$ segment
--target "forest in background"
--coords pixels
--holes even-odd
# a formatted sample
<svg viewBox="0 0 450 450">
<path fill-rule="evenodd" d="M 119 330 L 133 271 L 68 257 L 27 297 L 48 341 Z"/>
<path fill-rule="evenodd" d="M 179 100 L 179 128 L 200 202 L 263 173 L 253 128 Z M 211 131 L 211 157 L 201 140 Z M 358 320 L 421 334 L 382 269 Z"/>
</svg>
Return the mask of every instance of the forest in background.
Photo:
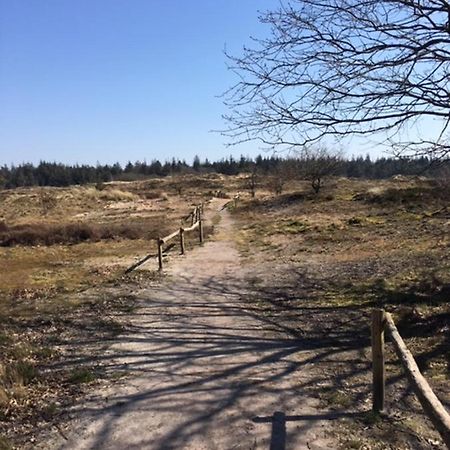
<svg viewBox="0 0 450 450">
<path fill-rule="evenodd" d="M 71 165 L 53 162 L 42 161 L 37 165 L 29 163 L 0 167 L 0 188 L 11 188 L 33 186 L 65 186 L 114 181 L 130 181 L 148 178 L 154 176 L 162 177 L 176 174 L 189 173 L 216 173 L 228 175 L 234 175 L 256 171 L 261 175 L 275 173 L 283 168 L 294 167 L 298 168 L 303 164 L 308 164 L 308 161 L 291 158 L 282 158 L 278 156 L 264 157 L 260 155 L 254 159 L 242 156 L 238 159 L 231 156 L 211 163 L 208 159 L 201 161 L 197 155 L 190 165 L 184 160 L 173 159 L 163 163 L 155 159 L 148 163 L 144 161 L 129 162 L 124 166 L 118 163 L 110 165 Z M 346 159 L 339 159 L 337 164 L 333 164 L 333 175 L 351 178 L 384 179 L 397 175 L 436 175 L 448 170 L 450 161 L 435 165 L 426 157 L 411 159 L 385 158 L 372 159 L 368 155 Z"/>
</svg>

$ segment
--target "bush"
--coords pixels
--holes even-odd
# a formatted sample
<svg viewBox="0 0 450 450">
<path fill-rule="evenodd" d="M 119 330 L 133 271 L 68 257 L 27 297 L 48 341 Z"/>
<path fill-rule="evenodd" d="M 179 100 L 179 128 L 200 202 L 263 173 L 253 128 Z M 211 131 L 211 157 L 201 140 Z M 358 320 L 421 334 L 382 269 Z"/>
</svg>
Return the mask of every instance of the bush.
<svg viewBox="0 0 450 450">
<path fill-rule="evenodd" d="M 95 241 L 120 238 L 129 239 L 137 239 L 144 238 L 149 239 L 156 238 L 161 227 L 159 223 L 152 224 L 140 223 L 123 224 L 119 223 L 107 224 L 92 224 L 79 222 L 59 225 L 38 223 L 8 227 L 5 223 L 0 230 L 0 246 L 9 247 L 17 245 L 31 246 L 36 245 L 73 244 L 88 241 Z"/>
<path fill-rule="evenodd" d="M 158 199 L 161 198 L 162 194 L 162 192 L 160 191 L 147 191 L 142 194 L 142 196 L 146 199 L 150 200 L 154 199 Z"/>
<path fill-rule="evenodd" d="M 378 188 L 370 189 L 366 192 L 357 194 L 353 197 L 353 200 L 376 204 L 401 204 L 424 203 L 429 203 L 438 200 L 448 200 L 450 197 L 450 190 L 437 183 L 429 183 L 429 185 L 421 186 L 416 186 L 404 188 L 396 188 L 392 187 L 385 189 Z"/>
</svg>

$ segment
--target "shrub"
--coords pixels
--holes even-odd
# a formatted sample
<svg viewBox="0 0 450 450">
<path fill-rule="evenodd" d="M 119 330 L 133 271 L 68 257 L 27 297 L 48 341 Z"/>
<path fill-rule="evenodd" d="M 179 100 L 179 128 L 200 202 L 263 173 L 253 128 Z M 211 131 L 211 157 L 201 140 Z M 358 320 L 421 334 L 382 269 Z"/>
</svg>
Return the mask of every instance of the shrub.
<svg viewBox="0 0 450 450">
<path fill-rule="evenodd" d="M 142 194 L 145 199 L 149 199 L 149 200 L 162 198 L 161 197 L 163 192 L 159 191 L 147 191 Z"/>
<path fill-rule="evenodd" d="M 428 202 L 438 200 L 447 200 L 450 195 L 450 190 L 449 190 L 439 184 L 431 183 L 429 185 L 400 188 L 391 187 L 386 189 L 378 188 L 370 189 L 366 192 L 357 194 L 353 197 L 353 200 L 360 201 L 364 201 L 368 203 L 381 204 L 407 204 Z"/>
<path fill-rule="evenodd" d="M 0 231 L 0 245 L 6 247 L 18 245 L 30 246 L 37 245 L 72 244 L 88 241 L 95 241 L 119 238 L 130 239 L 135 239 L 144 238 L 149 239 L 156 238 L 158 234 L 158 229 L 161 229 L 161 224 L 157 223 L 144 223 L 136 222 L 128 224 L 117 223 L 107 224 L 92 224 L 81 222 L 58 225 L 37 223 L 33 224 L 19 225 L 12 227 L 4 226 Z"/>
</svg>

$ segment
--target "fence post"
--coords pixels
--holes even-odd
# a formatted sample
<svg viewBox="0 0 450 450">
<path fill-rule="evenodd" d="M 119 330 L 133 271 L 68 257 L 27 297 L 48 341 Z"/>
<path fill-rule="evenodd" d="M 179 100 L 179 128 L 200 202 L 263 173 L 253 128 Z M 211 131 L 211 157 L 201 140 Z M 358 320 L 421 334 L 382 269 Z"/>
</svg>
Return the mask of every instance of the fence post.
<svg viewBox="0 0 450 450">
<path fill-rule="evenodd" d="M 384 343 L 385 313 L 383 309 L 376 309 L 372 311 L 372 326 L 371 330 L 372 344 L 372 361 L 373 383 L 373 411 L 377 413 L 384 411 L 385 389 L 385 366 Z"/>
<path fill-rule="evenodd" d="M 200 243 L 203 243 L 203 222 L 201 212 L 199 212 L 199 221 L 198 219 L 199 225 L 199 239 Z"/>
<path fill-rule="evenodd" d="M 191 226 L 193 226 L 195 222 L 195 216 L 196 210 L 194 209 L 191 214 Z"/>
<path fill-rule="evenodd" d="M 185 254 L 185 250 L 184 233 L 184 229 L 182 226 L 180 229 L 180 242 L 181 254 L 183 255 Z"/>
<path fill-rule="evenodd" d="M 158 249 L 158 262 L 159 270 L 161 270 L 163 269 L 163 265 L 162 248 L 163 243 L 161 239 L 162 238 L 159 238 L 157 239 Z"/>
</svg>

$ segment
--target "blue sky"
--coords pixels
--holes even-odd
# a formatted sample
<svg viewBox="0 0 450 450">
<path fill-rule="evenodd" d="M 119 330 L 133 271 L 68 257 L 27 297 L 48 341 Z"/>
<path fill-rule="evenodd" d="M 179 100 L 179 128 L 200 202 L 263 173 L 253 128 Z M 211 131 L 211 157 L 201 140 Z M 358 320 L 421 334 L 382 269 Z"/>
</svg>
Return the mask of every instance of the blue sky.
<svg viewBox="0 0 450 450">
<path fill-rule="evenodd" d="M 163 160 L 175 157 L 192 161 L 194 155 L 214 160 L 232 154 L 253 156 L 261 152 L 256 142 L 229 148 L 225 147 L 226 139 L 210 130 L 225 128 L 221 116 L 226 110 L 218 96 L 234 83 L 236 77 L 226 69 L 225 47 L 235 55 L 250 41 L 249 35 L 262 37 L 269 30 L 258 22 L 258 10 L 271 9 L 278 4 L 277 0 L 110 0 L 0 0 L 0 163 L 37 162 L 42 159 L 70 163 L 104 163 L 159 159 Z"/>
<path fill-rule="evenodd" d="M 226 68 L 224 47 L 237 52 L 249 41 L 249 35 L 263 34 L 265 30 L 257 18 L 262 2 L 247 0 L 127 0 L 0 0 L 0 163 L 37 162 L 42 159 L 69 162 L 106 162 L 177 157 L 191 161 L 195 153 L 213 160 L 231 153 L 257 154 L 257 143 L 226 149 L 224 137 L 209 130 L 224 128 L 221 115 L 225 110 L 218 96 L 232 84 L 234 77 Z M 277 2 L 265 1 L 264 7 L 274 6 Z"/>
</svg>

